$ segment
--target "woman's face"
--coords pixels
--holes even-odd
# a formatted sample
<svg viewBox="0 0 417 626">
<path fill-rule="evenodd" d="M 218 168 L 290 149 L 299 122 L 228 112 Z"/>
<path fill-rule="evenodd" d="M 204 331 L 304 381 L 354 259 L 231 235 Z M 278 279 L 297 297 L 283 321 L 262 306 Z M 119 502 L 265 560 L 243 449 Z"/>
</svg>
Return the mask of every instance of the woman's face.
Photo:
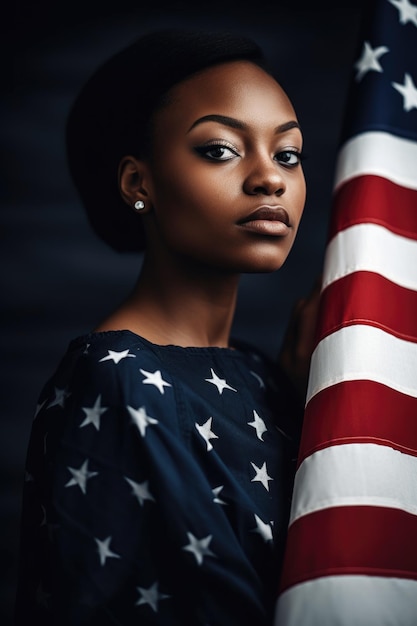
<svg viewBox="0 0 417 626">
<path fill-rule="evenodd" d="M 286 259 L 294 241 L 305 203 L 305 182 L 300 159 L 302 137 L 293 108 L 287 96 L 274 79 L 257 66 L 249 62 L 235 61 L 212 67 L 177 85 L 171 90 L 169 103 L 155 115 L 152 155 L 150 162 L 150 197 L 152 209 L 145 220 L 149 245 L 165 249 L 172 258 L 176 257 L 214 269 L 230 272 L 267 272 L 280 268 Z"/>
</svg>

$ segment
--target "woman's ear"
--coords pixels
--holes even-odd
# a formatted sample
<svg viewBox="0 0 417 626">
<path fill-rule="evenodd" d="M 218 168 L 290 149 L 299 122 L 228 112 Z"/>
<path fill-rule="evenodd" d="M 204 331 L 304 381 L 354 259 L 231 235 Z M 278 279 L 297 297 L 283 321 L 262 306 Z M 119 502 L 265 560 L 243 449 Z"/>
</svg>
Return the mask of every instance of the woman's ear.
<svg viewBox="0 0 417 626">
<path fill-rule="evenodd" d="M 132 156 L 124 156 L 120 162 L 118 170 L 118 181 L 120 194 L 125 202 L 131 207 L 136 210 L 140 210 L 141 213 L 147 212 L 151 207 L 149 172 L 146 162 L 138 159 Z"/>
</svg>

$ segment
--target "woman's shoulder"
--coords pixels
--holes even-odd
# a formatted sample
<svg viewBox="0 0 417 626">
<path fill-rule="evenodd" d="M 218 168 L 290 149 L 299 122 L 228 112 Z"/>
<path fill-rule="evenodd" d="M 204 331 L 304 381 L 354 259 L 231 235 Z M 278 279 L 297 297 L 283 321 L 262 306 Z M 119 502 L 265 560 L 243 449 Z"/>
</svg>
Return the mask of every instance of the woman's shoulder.
<svg viewBox="0 0 417 626">
<path fill-rule="evenodd" d="M 60 408 L 62 404 L 70 405 L 74 402 L 79 405 L 92 407 L 99 397 L 110 405 L 139 407 L 148 403 L 154 410 L 166 401 L 170 401 L 171 406 L 176 405 L 179 399 L 188 394 L 203 393 L 209 382 L 226 380 L 233 388 L 248 388 L 256 392 L 259 384 L 259 391 L 272 380 L 274 372 L 269 359 L 253 346 L 240 342 L 234 342 L 233 349 L 212 347 L 202 348 L 183 348 L 175 345 L 159 346 L 128 330 L 89 333 L 72 340 L 54 373 L 45 386 L 40 397 L 40 403 L 47 402 L 49 406 Z"/>
<path fill-rule="evenodd" d="M 94 402 L 98 396 L 107 398 L 108 402 L 114 404 L 133 404 L 141 401 L 146 387 L 136 385 L 140 381 L 154 374 L 154 381 L 159 377 L 157 373 L 160 369 L 160 358 L 149 343 L 130 331 L 107 331 L 89 333 L 71 340 L 64 354 L 40 394 L 39 405 L 48 404 L 51 408 L 71 404 L 70 397 L 79 402 Z"/>
<path fill-rule="evenodd" d="M 57 373 L 61 371 L 73 370 L 80 368 L 91 373 L 97 372 L 103 374 L 107 371 L 122 373 L 136 368 L 138 364 L 154 363 L 158 362 L 158 353 L 152 349 L 152 345 L 138 335 L 128 330 L 113 331 L 93 332 L 78 337 L 69 342 L 68 347 L 57 368 Z"/>
<path fill-rule="evenodd" d="M 113 330 L 111 331 L 93 332 L 77 337 L 70 342 L 68 348 L 64 357 L 75 358 L 84 357 L 91 363 L 97 362 L 102 363 L 107 362 L 111 362 L 117 365 L 123 361 L 135 358 L 140 350 L 144 355 L 152 352 L 150 348 L 151 344 L 138 335 L 128 330 Z"/>
</svg>

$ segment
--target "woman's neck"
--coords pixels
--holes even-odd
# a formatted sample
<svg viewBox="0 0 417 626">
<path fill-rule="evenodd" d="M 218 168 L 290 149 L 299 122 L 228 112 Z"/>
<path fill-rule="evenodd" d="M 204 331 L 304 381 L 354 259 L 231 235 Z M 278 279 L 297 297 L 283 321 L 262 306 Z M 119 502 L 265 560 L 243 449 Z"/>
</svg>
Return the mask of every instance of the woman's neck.
<svg viewBox="0 0 417 626">
<path fill-rule="evenodd" d="M 188 263 L 160 264 L 145 256 L 141 273 L 132 294 L 120 308 L 95 330 L 113 330 L 128 329 L 142 336 L 153 343 L 161 345 L 175 344 L 185 347 L 193 346 L 198 347 L 213 346 L 228 347 L 230 335 L 236 304 L 239 278 L 239 274 L 229 274 Z"/>
</svg>

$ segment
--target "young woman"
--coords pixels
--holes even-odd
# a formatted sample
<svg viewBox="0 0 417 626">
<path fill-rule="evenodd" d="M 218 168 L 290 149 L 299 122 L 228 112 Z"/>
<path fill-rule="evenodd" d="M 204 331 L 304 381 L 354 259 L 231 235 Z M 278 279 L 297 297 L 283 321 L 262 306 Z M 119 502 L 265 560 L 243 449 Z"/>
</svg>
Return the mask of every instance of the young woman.
<svg viewBox="0 0 417 626">
<path fill-rule="evenodd" d="M 230 333 L 241 272 L 270 272 L 281 268 L 294 242 L 305 202 L 305 183 L 301 164 L 302 134 L 290 100 L 268 70 L 260 48 L 252 41 L 235 35 L 162 31 L 144 36 L 104 64 L 86 84 L 74 104 L 68 122 L 68 153 L 70 169 L 95 231 L 116 250 L 146 250 L 137 284 L 123 305 L 88 335 L 75 339 L 41 394 L 29 446 L 22 524 L 21 569 L 16 611 L 16 624 L 38 623 L 70 626 L 118 624 L 259 626 L 271 624 L 286 531 L 294 459 L 302 411 L 302 392 L 309 360 L 309 331 L 303 326 L 307 339 L 293 344 L 291 331 L 279 365 L 269 363 L 254 350 L 231 340 Z"/>
</svg>

